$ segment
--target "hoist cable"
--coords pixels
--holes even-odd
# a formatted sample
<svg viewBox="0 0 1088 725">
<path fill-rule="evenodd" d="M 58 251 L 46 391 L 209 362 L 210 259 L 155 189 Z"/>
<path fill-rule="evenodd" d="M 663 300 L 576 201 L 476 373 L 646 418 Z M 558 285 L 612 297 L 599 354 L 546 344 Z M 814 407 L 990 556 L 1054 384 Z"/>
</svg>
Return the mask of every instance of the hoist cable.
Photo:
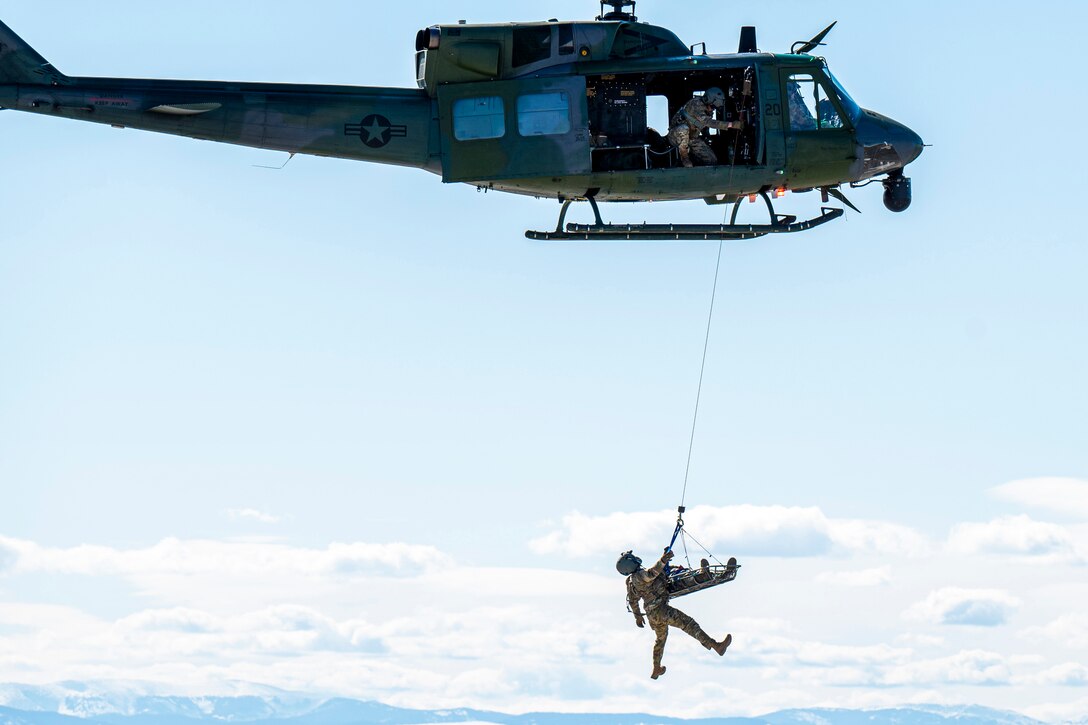
<svg viewBox="0 0 1088 725">
<path fill-rule="evenodd" d="M 708 317 L 698 388 L 695 405 L 684 478 L 681 508 L 685 505 L 693 449 L 706 366 L 707 355 L 713 320 L 713 316 L 719 279 L 722 253 L 724 246 L 724 239 L 719 244 L 713 288 Z"/>
<path fill-rule="evenodd" d="M 685 533 L 685 538 L 690 537 L 693 542 L 701 548 L 702 548 L 705 553 L 719 565 L 722 565 L 722 562 L 705 546 L 694 537 L 689 534 Z"/>
</svg>

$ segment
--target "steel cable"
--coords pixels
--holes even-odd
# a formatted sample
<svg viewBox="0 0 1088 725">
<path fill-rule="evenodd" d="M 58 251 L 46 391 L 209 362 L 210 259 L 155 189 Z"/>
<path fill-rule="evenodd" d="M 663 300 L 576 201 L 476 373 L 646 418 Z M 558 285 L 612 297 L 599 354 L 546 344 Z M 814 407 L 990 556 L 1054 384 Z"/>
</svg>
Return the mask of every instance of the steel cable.
<svg viewBox="0 0 1088 725">
<path fill-rule="evenodd" d="M 722 253 L 724 246 L 724 240 L 719 242 L 713 288 L 708 317 L 706 333 L 697 393 L 685 470 L 682 498 L 680 506 L 684 508 L 686 500 L 686 493 L 688 485 L 693 450 L 705 373 L 707 356 L 712 325 L 717 291 L 720 274 L 720 268 Z"/>
</svg>

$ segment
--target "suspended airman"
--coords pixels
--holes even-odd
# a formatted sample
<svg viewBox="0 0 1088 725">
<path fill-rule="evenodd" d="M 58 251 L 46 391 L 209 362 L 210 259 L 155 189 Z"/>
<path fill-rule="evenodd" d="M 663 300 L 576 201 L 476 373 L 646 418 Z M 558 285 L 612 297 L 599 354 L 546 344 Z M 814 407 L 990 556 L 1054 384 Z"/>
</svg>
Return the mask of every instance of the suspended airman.
<svg viewBox="0 0 1088 725">
<path fill-rule="evenodd" d="M 708 127 L 719 130 L 740 129 L 744 126 L 742 122 L 727 122 L 714 118 L 714 110 L 724 110 L 727 97 L 720 88 L 712 87 L 701 96 L 695 96 L 682 107 L 672 118 L 668 138 L 671 145 L 677 149 L 683 165 L 689 168 L 695 165 L 709 166 L 718 165 L 718 158 L 701 132 Z"/>
<path fill-rule="evenodd" d="M 698 641 L 707 649 L 715 651 L 719 656 L 723 656 L 733 640 L 731 633 L 719 642 L 708 636 L 694 619 L 669 605 L 667 566 L 673 555 L 672 550 L 667 550 L 660 560 L 649 569 L 642 568 L 642 560 L 629 551 L 623 554 L 617 562 L 617 570 L 627 577 L 627 600 L 638 627 L 643 628 L 647 619 L 656 636 L 653 652 L 653 670 L 651 678 L 655 680 L 665 673 L 667 668 L 661 664 L 670 626 L 680 629 Z M 643 603 L 645 615 L 640 607 L 640 599 Z"/>
</svg>

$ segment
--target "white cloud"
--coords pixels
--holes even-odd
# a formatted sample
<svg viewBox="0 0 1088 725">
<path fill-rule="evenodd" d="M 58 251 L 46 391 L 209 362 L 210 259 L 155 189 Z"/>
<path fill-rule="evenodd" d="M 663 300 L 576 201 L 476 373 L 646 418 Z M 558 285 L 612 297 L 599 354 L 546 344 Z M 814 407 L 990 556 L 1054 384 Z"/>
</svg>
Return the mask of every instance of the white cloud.
<svg viewBox="0 0 1088 725">
<path fill-rule="evenodd" d="M 469 698 L 484 695 L 504 694 L 508 696 L 516 693 L 517 688 L 507 673 L 499 669 L 487 668 L 468 670 L 456 676 L 452 679 L 449 685 L 450 694 L 455 697 Z"/>
<path fill-rule="evenodd" d="M 997 626 L 1005 623 L 1010 615 L 1019 608 L 1021 601 L 1004 590 L 944 588 L 930 593 L 926 599 L 912 606 L 904 615 L 909 619 L 944 625 Z"/>
<path fill-rule="evenodd" d="M 1028 507 L 1044 509 L 1067 516 L 1077 517 L 1082 520 L 1088 520 L 1088 481 L 1078 479 L 1053 477 L 1018 480 L 991 489 L 990 493 L 999 499 Z"/>
<path fill-rule="evenodd" d="M 829 521 L 831 537 L 837 546 L 852 552 L 911 557 L 924 556 L 932 551 L 932 545 L 926 537 L 910 527 L 882 521 L 833 519 Z"/>
<path fill-rule="evenodd" d="M 185 690 L 229 680 L 257 681 L 290 690 L 333 693 L 387 701 L 401 693 L 413 706 L 434 707 L 480 705 L 545 697 L 548 708 L 583 691 L 588 701 L 600 696 L 600 687 L 587 670 L 622 667 L 633 652 L 644 654 L 639 641 L 645 633 L 631 626 L 619 628 L 611 615 L 550 616 L 555 604 L 476 607 L 466 611 L 447 611 L 438 597 L 395 618 L 377 621 L 361 617 L 334 618 L 311 607 L 280 605 L 229 616 L 185 608 L 145 610 L 114 621 L 88 616 L 67 608 L 0 605 L 0 622 L 23 622 L 28 628 L 17 634 L 0 634 L 0 680 L 24 679 L 36 672 L 48 672 L 48 680 L 151 678 Z M 683 645 L 674 644 L 673 652 L 683 651 Z M 18 658 L 8 658 L 3 653 L 18 653 Z"/>
<path fill-rule="evenodd" d="M 588 556 L 605 552 L 619 552 L 633 548 L 659 551 L 669 539 L 673 526 L 667 513 L 616 513 L 601 517 L 591 517 L 575 512 L 564 517 L 560 528 L 530 542 L 530 546 L 535 552 L 543 554 L 564 553 L 570 556 Z"/>
<path fill-rule="evenodd" d="M 818 677 L 826 677 L 829 670 L 837 668 L 852 671 L 855 683 L 870 679 L 873 670 L 892 664 L 910 661 L 913 655 L 911 648 L 890 646 L 886 644 L 862 645 L 847 645 L 797 638 L 782 632 L 769 621 L 762 628 L 750 629 L 746 626 L 735 627 L 734 647 L 728 654 L 731 666 L 741 668 L 776 668 L 776 677 L 801 677 L 801 669 L 812 668 L 819 670 Z"/>
<path fill-rule="evenodd" d="M 880 682 L 885 685 L 905 686 L 966 684 L 979 686 L 984 685 L 988 686 L 1009 684 L 1013 677 L 1011 662 L 1002 655 L 985 651 L 972 650 L 960 652 L 951 656 L 901 664 L 893 667 L 883 674 Z"/>
<path fill-rule="evenodd" d="M 837 645 L 818 642 L 803 642 L 796 648 L 795 655 L 798 663 L 818 667 L 883 665 L 908 660 L 911 654 L 909 650 L 886 645 L 858 646 Z"/>
<path fill-rule="evenodd" d="M 809 557 L 847 552 L 906 555 L 924 555 L 931 547 L 925 537 L 911 528 L 887 522 L 838 519 L 828 519 L 819 508 L 741 505 L 726 507 L 701 506 L 690 509 L 685 516 L 687 530 L 691 532 L 707 547 L 739 556 Z M 659 512 L 616 513 L 595 517 L 574 513 L 567 515 L 557 528 L 530 543 L 534 551 L 544 554 L 560 553 L 576 557 L 621 551 L 632 548 L 645 552 L 660 551 L 672 534 L 674 513 L 667 510 Z"/>
<path fill-rule="evenodd" d="M 1047 669 L 1041 672 L 1030 675 L 1024 678 L 1025 683 L 1030 685 L 1083 687 L 1088 686 L 1088 667 L 1080 663 L 1068 662 Z"/>
<path fill-rule="evenodd" d="M 10 576 L 0 583 L 20 586 L 19 574 L 57 573 L 50 583 L 88 582 L 95 577 L 119 578 L 154 591 L 155 600 L 130 596 L 110 601 L 108 618 L 71 608 L 5 604 L 0 588 L 0 680 L 154 680 L 194 694 L 212 694 L 222 683 L 250 681 L 294 691 L 321 692 L 416 707 L 477 707 L 492 710 L 660 711 L 660 698 L 646 686 L 653 634 L 636 628 L 624 605 L 622 581 L 603 558 L 601 571 L 524 569 L 463 567 L 433 548 L 394 544 L 345 544 L 306 549 L 276 541 L 166 541 L 144 548 L 79 547 L 52 548 L 17 539 L 0 539 L 11 558 Z M 905 602 L 917 601 L 915 615 L 927 621 L 991 623 L 1017 609 L 1016 595 L 1036 585 L 1013 576 L 1009 593 L 977 589 L 957 598 L 952 590 L 928 594 L 972 561 L 957 555 L 916 562 L 893 559 L 932 546 L 921 534 L 892 522 L 829 519 L 816 508 L 735 507 L 691 512 L 687 518 L 703 543 L 732 539 L 731 525 L 790 555 L 756 562 L 742 582 L 721 593 L 681 600 L 681 607 L 719 636 L 730 630 L 736 639 L 726 659 L 719 659 L 679 632 L 668 641 L 669 689 L 688 706 L 676 715 L 755 715 L 794 705 L 935 701 L 934 692 L 953 699 L 979 685 L 1006 683 L 1020 695 L 1039 685 L 1075 685 L 1082 673 L 1066 661 L 1079 659 L 1044 637 L 1015 641 L 1020 649 L 1060 651 L 1031 663 L 973 649 L 985 632 L 959 627 L 941 628 L 939 639 L 897 617 Z M 620 514 L 643 528 L 647 542 L 671 534 L 672 514 Z M 593 518 L 552 532 L 560 545 L 593 540 Z M 976 556 L 980 575 L 1007 572 L 1005 561 Z M 1076 631 L 1072 621 L 1048 625 L 1054 637 Z M 736 696 L 708 702 L 704 697 L 722 690 Z M 800 557 L 805 550 L 821 551 L 827 560 Z M 194 601 L 191 590 L 215 593 Z"/>
<path fill-rule="evenodd" d="M 983 554 L 1014 555 L 1047 559 L 1055 561 L 1082 562 L 1083 558 L 1078 554 L 1073 537 L 1065 527 L 1055 524 L 1035 521 L 1025 515 L 997 519 L 984 523 L 964 523 L 954 526 L 947 541 L 952 552 L 966 555 Z"/>
<path fill-rule="evenodd" d="M 791 631 L 792 627 L 788 621 L 781 619 L 757 618 L 741 617 L 732 620 L 732 624 L 736 629 L 745 631 L 750 633 L 765 634 L 779 634 Z"/>
<path fill-rule="evenodd" d="M 1045 722 L 1058 723 L 1083 723 L 1088 722 L 1088 696 L 1072 702 L 1050 703 L 1039 705 L 1028 706 L 1023 709 L 1024 714 Z"/>
<path fill-rule="evenodd" d="M 6 543 L 4 539 L 0 537 L 0 576 L 13 569 L 17 562 L 19 557 L 18 551 L 12 546 Z"/>
<path fill-rule="evenodd" d="M 0 622 L 7 626 L 26 632 L 47 631 L 51 634 L 59 637 L 78 636 L 78 632 L 94 628 L 99 619 L 86 614 L 74 607 L 45 604 L 32 604 L 0 602 Z M 5 650 L 0 647 L 0 653 Z"/>
<path fill-rule="evenodd" d="M 96 640 L 103 646 L 115 650 L 119 648 L 138 659 L 167 655 L 174 657 L 214 656 L 227 661 L 270 654 L 298 656 L 310 653 L 333 652 L 379 652 L 385 649 L 374 626 L 357 619 L 338 621 L 312 608 L 294 605 L 277 605 L 233 616 L 217 616 L 209 613 L 181 608 L 166 610 L 149 610 L 126 617 L 103 629 Z"/>
<path fill-rule="evenodd" d="M 840 571 L 824 572 L 817 577 L 817 581 L 852 587 L 871 587 L 889 584 L 892 580 L 892 569 L 888 566 L 856 571 Z"/>
<path fill-rule="evenodd" d="M 266 524 L 274 524 L 279 523 L 282 519 L 278 516 L 252 508 L 245 508 L 241 509 L 231 509 L 227 510 L 227 516 L 232 520 L 250 520 Z"/>
<path fill-rule="evenodd" d="M 1030 639 L 1041 637 L 1074 649 L 1088 649 L 1088 613 L 1075 613 L 1062 616 L 1043 626 L 1030 627 L 1024 630 L 1023 636 Z"/>
<path fill-rule="evenodd" d="M 216 618 L 204 612 L 179 607 L 170 609 L 148 610 L 131 615 L 120 620 L 118 624 L 128 629 L 143 631 L 172 631 L 192 633 L 205 633 L 222 630 L 222 626 Z"/>
<path fill-rule="evenodd" d="M 937 636 L 912 632 L 907 632 L 896 637 L 896 641 L 908 646 L 916 648 L 929 649 L 937 648 L 945 646 L 946 642 L 945 638 Z"/>
<path fill-rule="evenodd" d="M 451 560 L 433 547 L 402 544 L 370 544 L 364 543 L 332 544 L 323 549 L 309 549 L 268 542 L 236 542 L 166 539 L 148 548 L 128 550 L 86 545 L 68 548 L 48 548 L 29 541 L 0 538 L 0 546 L 14 553 L 14 562 L 7 567 L 10 573 L 42 573 L 131 576 L 148 575 L 199 575 L 214 574 L 250 577 L 260 575 L 298 576 L 367 574 L 393 576 L 452 564 Z"/>
</svg>

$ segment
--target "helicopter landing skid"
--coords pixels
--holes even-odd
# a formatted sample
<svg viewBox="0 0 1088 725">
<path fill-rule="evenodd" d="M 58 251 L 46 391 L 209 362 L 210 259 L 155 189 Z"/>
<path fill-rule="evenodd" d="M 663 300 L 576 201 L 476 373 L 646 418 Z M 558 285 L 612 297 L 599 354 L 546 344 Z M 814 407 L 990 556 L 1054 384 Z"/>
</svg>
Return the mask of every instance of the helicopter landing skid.
<svg viewBox="0 0 1088 725">
<path fill-rule="evenodd" d="M 596 200 L 592 198 L 588 199 L 595 215 L 595 223 L 591 225 L 579 224 L 563 224 L 573 200 L 564 200 L 556 229 L 552 232 L 526 231 L 526 238 L 539 241 L 583 241 L 587 240 L 614 241 L 737 241 L 755 239 L 772 234 L 793 233 L 809 230 L 841 217 L 845 213 L 843 209 L 823 207 L 820 216 L 799 222 L 796 216 L 775 213 L 769 197 L 763 192 L 763 197 L 770 211 L 772 221 L 767 224 L 735 224 L 741 202 L 735 204 L 730 223 L 717 225 L 696 224 L 604 224 Z"/>
</svg>

